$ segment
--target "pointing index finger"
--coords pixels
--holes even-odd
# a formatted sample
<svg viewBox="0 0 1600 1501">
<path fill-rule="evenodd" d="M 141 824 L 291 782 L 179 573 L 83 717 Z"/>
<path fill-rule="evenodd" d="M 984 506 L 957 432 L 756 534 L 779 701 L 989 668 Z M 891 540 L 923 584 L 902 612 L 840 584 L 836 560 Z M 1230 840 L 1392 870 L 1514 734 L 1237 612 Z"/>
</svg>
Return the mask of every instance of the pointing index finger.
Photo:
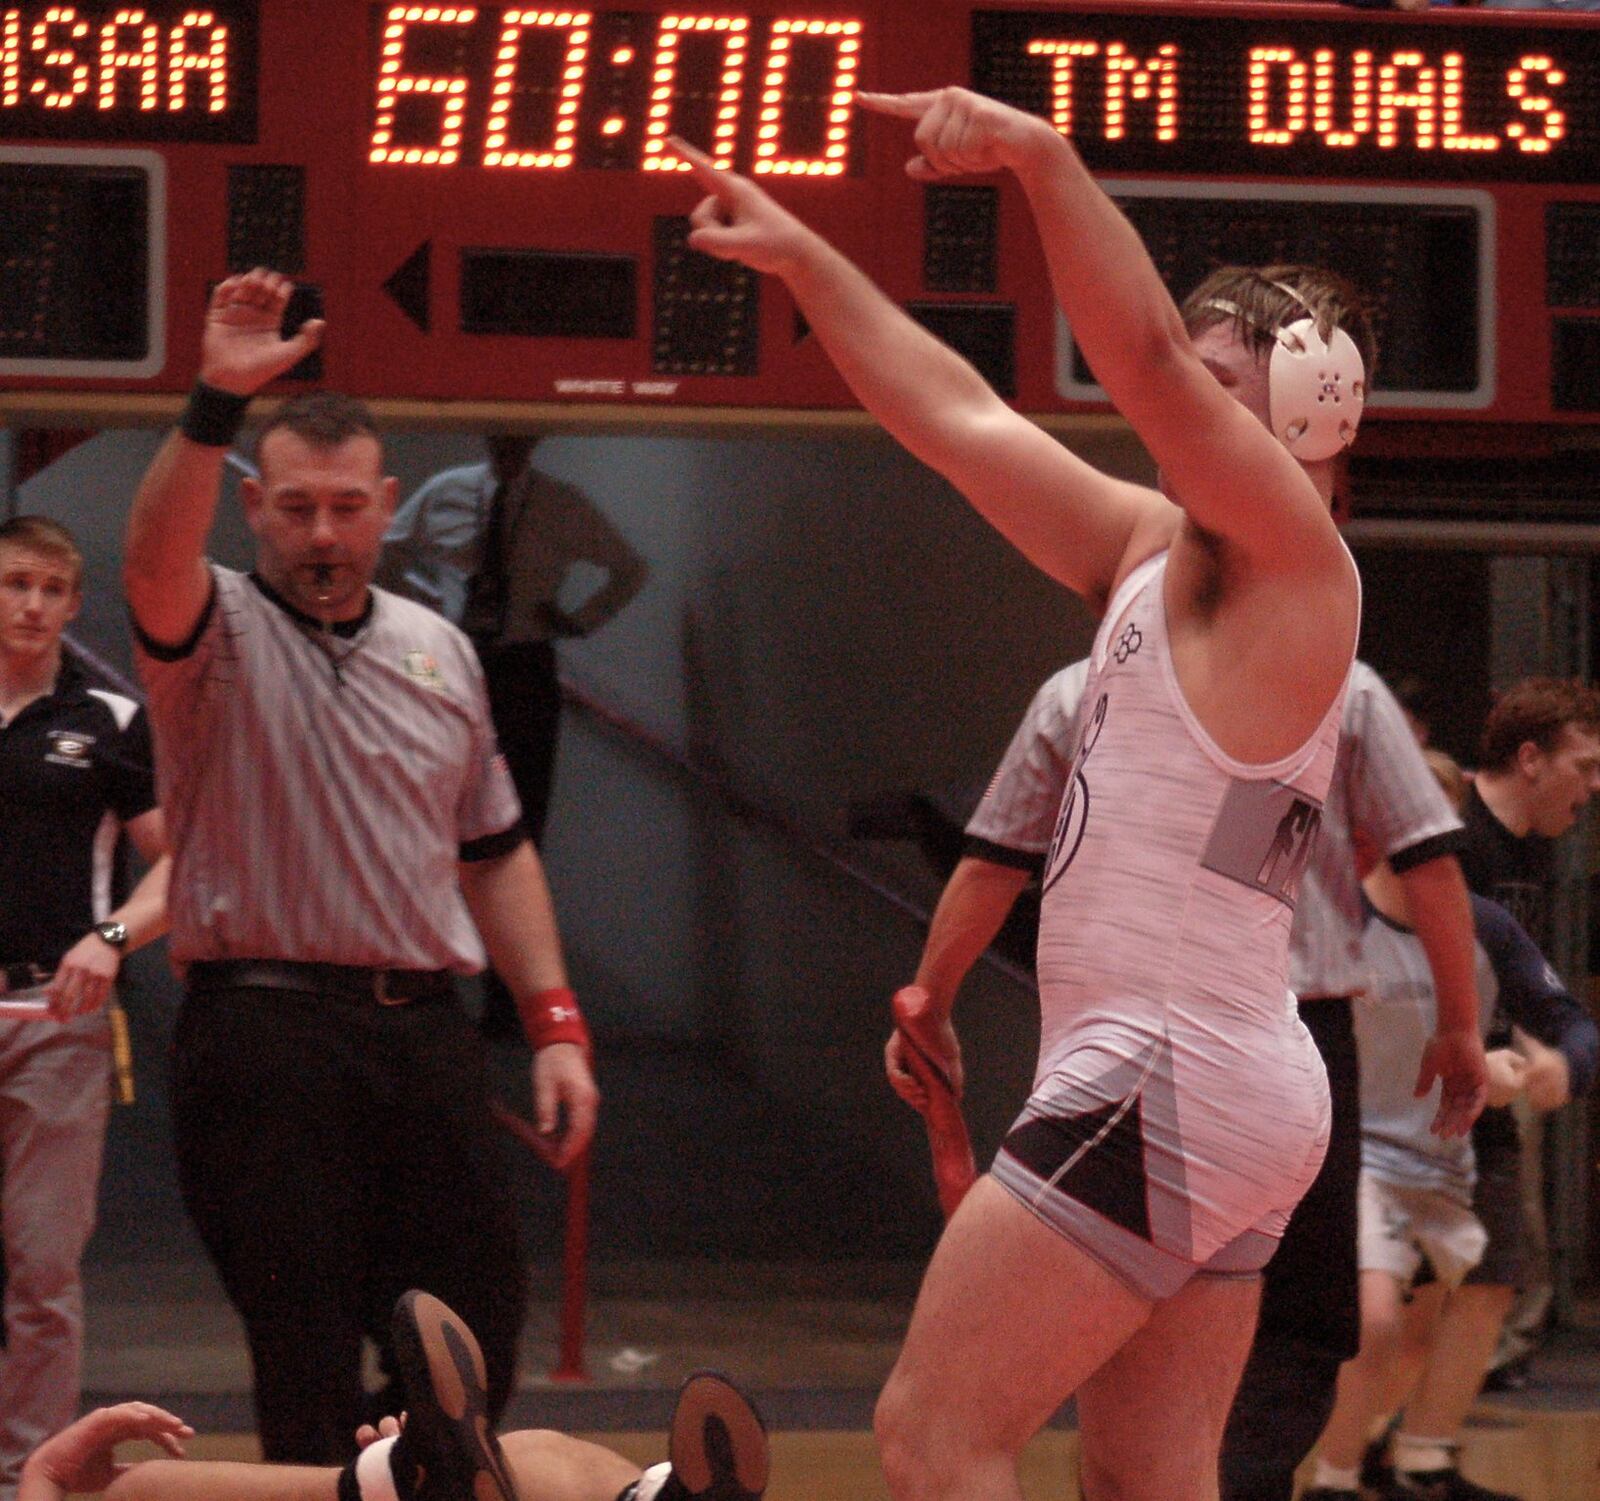
<svg viewBox="0 0 1600 1501">
<path fill-rule="evenodd" d="M 718 170 L 709 156 L 677 135 L 669 135 L 667 139 L 674 152 L 686 162 L 697 181 L 709 191 L 721 196 L 726 196 L 726 175 Z"/>
<path fill-rule="evenodd" d="M 918 119 L 932 106 L 937 97 L 937 91 L 925 91 L 902 94 L 895 94 L 856 90 L 855 99 L 868 111 L 905 119 Z"/>
</svg>

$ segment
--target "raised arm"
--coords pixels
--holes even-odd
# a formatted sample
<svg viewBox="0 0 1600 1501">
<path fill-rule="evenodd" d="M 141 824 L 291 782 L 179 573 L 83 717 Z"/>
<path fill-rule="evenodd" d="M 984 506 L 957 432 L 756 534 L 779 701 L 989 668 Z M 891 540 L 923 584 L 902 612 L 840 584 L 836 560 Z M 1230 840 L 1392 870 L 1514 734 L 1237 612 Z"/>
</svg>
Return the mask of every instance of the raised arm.
<svg viewBox="0 0 1600 1501">
<path fill-rule="evenodd" d="M 1256 418 L 1225 392 L 1199 358 L 1184 329 L 1179 314 L 1137 232 L 1093 179 L 1070 143 L 1045 120 L 962 89 L 949 88 L 909 95 L 858 94 L 864 106 L 914 122 L 917 152 L 906 167 L 910 176 L 927 181 L 974 173 L 1012 171 L 1029 198 L 1056 297 L 1096 377 L 1160 466 L 1167 491 L 1201 528 L 1236 545 L 1263 571 L 1282 572 L 1330 565 L 1340 547 L 1325 502 L 1298 463 Z"/>
<path fill-rule="evenodd" d="M 224 280 L 214 291 L 207 308 L 199 381 L 179 429 L 170 434 L 143 477 L 129 518 L 124 559 L 124 582 L 134 621 L 149 639 L 165 645 L 179 645 L 195 631 L 208 602 L 211 585 L 203 557 L 220 493 L 222 468 L 229 443 L 250 398 L 320 343 L 323 321 L 310 321 L 292 338 L 283 340 L 278 332 L 293 284 L 279 274 L 259 269 Z"/>
<path fill-rule="evenodd" d="M 1096 603 L 1105 600 L 1136 538 L 1150 530 L 1158 535 L 1144 550 L 1157 548 L 1176 514 L 1156 493 L 1099 473 L 1005 404 L 965 360 L 913 321 L 844 256 L 782 208 L 749 179 L 713 169 L 708 158 L 683 142 L 674 143 L 707 195 L 692 213 L 690 244 L 702 252 L 776 275 L 785 282 L 815 334 L 858 399 L 907 450 L 943 475 L 1035 565 Z"/>
</svg>

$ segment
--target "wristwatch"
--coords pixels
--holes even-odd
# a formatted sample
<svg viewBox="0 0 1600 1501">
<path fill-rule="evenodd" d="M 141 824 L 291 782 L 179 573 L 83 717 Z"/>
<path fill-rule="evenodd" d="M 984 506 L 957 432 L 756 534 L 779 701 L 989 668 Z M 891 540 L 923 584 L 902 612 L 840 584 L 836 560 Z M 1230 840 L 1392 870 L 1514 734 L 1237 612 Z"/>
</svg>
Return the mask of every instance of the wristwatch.
<svg viewBox="0 0 1600 1501">
<path fill-rule="evenodd" d="M 93 925 L 92 931 L 110 946 L 120 952 L 125 949 L 129 938 L 128 930 L 121 921 L 102 921 Z"/>
</svg>

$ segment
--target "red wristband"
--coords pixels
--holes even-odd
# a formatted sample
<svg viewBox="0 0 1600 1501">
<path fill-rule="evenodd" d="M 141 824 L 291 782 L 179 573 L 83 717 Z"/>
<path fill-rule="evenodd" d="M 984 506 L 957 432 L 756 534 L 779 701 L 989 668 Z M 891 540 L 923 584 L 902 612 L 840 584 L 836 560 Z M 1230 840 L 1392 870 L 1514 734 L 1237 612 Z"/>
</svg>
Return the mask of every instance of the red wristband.
<svg viewBox="0 0 1600 1501">
<path fill-rule="evenodd" d="M 535 1051 L 557 1043 L 574 1043 L 588 1053 L 591 1046 L 589 1032 L 577 1006 L 576 996 L 570 988 L 554 987 L 525 998 L 519 998 L 516 1003 L 525 1037 Z"/>
</svg>

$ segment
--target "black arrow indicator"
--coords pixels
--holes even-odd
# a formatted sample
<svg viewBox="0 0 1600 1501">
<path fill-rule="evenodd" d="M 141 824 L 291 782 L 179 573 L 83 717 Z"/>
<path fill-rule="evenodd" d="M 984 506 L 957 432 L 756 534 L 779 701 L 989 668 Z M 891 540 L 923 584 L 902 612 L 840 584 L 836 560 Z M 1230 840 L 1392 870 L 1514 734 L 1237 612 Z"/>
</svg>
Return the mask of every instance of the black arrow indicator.
<svg viewBox="0 0 1600 1501">
<path fill-rule="evenodd" d="M 410 320 L 426 335 L 430 330 L 431 241 L 424 241 L 391 275 L 383 284 L 383 289 Z"/>
</svg>

